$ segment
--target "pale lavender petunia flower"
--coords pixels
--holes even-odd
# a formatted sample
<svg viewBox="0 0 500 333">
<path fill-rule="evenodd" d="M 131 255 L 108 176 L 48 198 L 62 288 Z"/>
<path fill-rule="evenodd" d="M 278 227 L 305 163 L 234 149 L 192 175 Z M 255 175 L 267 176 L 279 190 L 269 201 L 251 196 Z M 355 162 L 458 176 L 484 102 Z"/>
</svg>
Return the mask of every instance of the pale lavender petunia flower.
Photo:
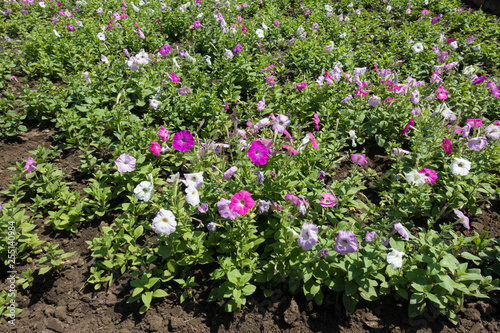
<svg viewBox="0 0 500 333">
<path fill-rule="evenodd" d="M 270 205 L 270 201 L 259 200 L 258 204 L 259 210 L 259 214 L 262 214 L 269 211 Z"/>
<path fill-rule="evenodd" d="M 343 255 L 348 254 L 346 253 L 356 252 L 358 249 L 358 242 L 356 239 L 356 235 L 350 231 L 347 231 L 339 230 L 334 250 L 339 253 Z"/>
<path fill-rule="evenodd" d="M 459 210 L 454 210 L 454 212 L 458 218 L 459 219 L 455 222 L 461 224 L 468 230 L 470 230 L 470 222 L 468 217 L 463 214 L 464 213 Z"/>
<path fill-rule="evenodd" d="M 485 132 L 487 137 L 494 140 L 498 140 L 500 137 L 500 126 L 493 124 L 491 124 L 485 128 Z"/>
<path fill-rule="evenodd" d="M 312 248 L 318 241 L 318 235 L 317 237 L 318 227 L 312 224 L 304 223 L 301 230 L 298 240 L 298 245 L 304 250 L 308 250 Z"/>
<path fill-rule="evenodd" d="M 395 225 L 394 223 L 394 228 L 404 239 L 408 241 L 409 239 L 409 235 L 407 231 L 403 226 L 401 223 L 396 223 Z"/>
<path fill-rule="evenodd" d="M 233 166 L 230 168 L 225 172 L 224 173 L 223 177 L 225 180 L 232 177 L 233 175 L 238 169 L 236 166 Z"/>
<path fill-rule="evenodd" d="M 135 167 L 136 159 L 133 157 L 127 154 L 121 154 L 115 161 L 115 165 L 116 163 L 119 172 L 122 173 L 134 171 Z"/>
<path fill-rule="evenodd" d="M 477 138 L 473 138 L 469 139 L 468 144 L 469 149 L 473 150 L 478 151 L 482 150 L 487 145 L 487 141 L 486 137 L 475 137 Z"/>
<path fill-rule="evenodd" d="M 219 213 L 223 218 L 227 218 L 231 220 L 233 220 L 239 216 L 239 214 L 234 212 L 230 210 L 229 205 L 231 201 L 224 198 L 221 198 L 217 204 L 218 209 Z"/>
<path fill-rule="evenodd" d="M 206 203 L 202 204 L 201 204 L 199 208 L 198 206 L 198 210 L 200 213 L 204 213 L 208 212 L 208 204 Z"/>
</svg>

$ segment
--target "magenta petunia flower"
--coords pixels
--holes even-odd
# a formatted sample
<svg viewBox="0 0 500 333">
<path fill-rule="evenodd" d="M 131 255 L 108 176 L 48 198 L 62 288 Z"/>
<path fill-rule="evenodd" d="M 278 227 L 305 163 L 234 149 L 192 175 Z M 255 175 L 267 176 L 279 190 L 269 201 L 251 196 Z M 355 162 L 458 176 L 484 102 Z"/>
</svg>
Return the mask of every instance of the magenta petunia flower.
<svg viewBox="0 0 500 333">
<path fill-rule="evenodd" d="M 452 145 L 450 140 L 446 138 L 441 142 L 443 143 L 442 147 L 444 148 L 446 155 L 451 155 L 452 153 Z"/>
<path fill-rule="evenodd" d="M 173 73 L 170 76 L 171 80 L 175 83 L 176 83 L 180 82 L 180 78 L 177 76 L 175 72 L 171 72 Z"/>
<path fill-rule="evenodd" d="M 253 142 L 252 143 L 248 151 L 248 155 L 252 161 L 254 163 L 258 165 L 264 165 L 266 164 L 269 157 L 269 152 L 266 146 L 263 144 L 258 140 L 257 140 Z"/>
<path fill-rule="evenodd" d="M 302 82 L 298 84 L 297 85 L 296 87 L 298 91 L 300 91 L 307 87 L 307 83 L 306 82 Z"/>
<path fill-rule="evenodd" d="M 130 172 L 134 170 L 135 169 L 136 159 L 133 157 L 127 154 L 121 154 L 115 161 L 115 165 L 116 163 L 119 172 L 121 173 Z"/>
<path fill-rule="evenodd" d="M 318 231 L 318 227 L 312 224 L 304 223 L 301 230 L 298 240 L 298 245 L 304 250 L 308 250 L 312 248 L 318 241 L 318 237 L 317 235 Z"/>
<path fill-rule="evenodd" d="M 156 141 L 152 142 L 150 142 L 150 145 L 149 150 L 156 156 L 160 156 L 161 151 L 161 147 L 159 143 Z"/>
<path fill-rule="evenodd" d="M 36 168 L 37 162 L 31 159 L 31 157 L 28 157 L 25 167 L 22 169 L 25 171 L 28 173 L 29 173 L 33 172 Z"/>
<path fill-rule="evenodd" d="M 293 155 L 298 154 L 298 151 L 291 146 L 285 145 L 283 145 L 282 148 L 286 149 L 290 155 Z"/>
<path fill-rule="evenodd" d="M 255 203 L 251 196 L 252 195 L 248 192 L 243 190 L 233 195 L 231 199 L 231 203 L 229 205 L 229 209 L 233 212 L 242 215 L 246 214 L 254 205 Z"/>
<path fill-rule="evenodd" d="M 172 144 L 173 148 L 179 151 L 188 151 L 194 143 L 194 139 L 190 132 L 187 130 L 181 130 L 181 131 L 174 134 Z"/>
<path fill-rule="evenodd" d="M 275 80 L 273 76 L 267 76 L 266 79 L 268 85 L 270 86 L 274 86 L 275 84 Z"/>
<path fill-rule="evenodd" d="M 366 155 L 364 154 L 351 154 L 351 160 L 355 163 L 356 163 L 360 166 L 362 166 L 368 163 L 366 159 Z"/>
<path fill-rule="evenodd" d="M 324 198 L 320 200 L 320 205 L 323 207 L 332 207 L 336 205 L 337 204 L 337 200 L 336 198 L 333 194 L 329 193 L 323 193 L 320 195 Z"/>
<path fill-rule="evenodd" d="M 161 47 L 159 53 L 162 55 L 166 55 L 171 52 L 171 49 L 169 45 L 167 44 L 165 44 L 165 45 Z"/>
<path fill-rule="evenodd" d="M 401 223 L 395 223 L 394 226 L 395 230 L 406 240 L 408 241 L 409 239 L 409 235 L 407 231 L 403 226 Z"/>
<path fill-rule="evenodd" d="M 442 86 L 440 86 L 437 90 L 437 98 L 439 99 L 446 100 L 447 98 L 448 91 Z"/>
<path fill-rule="evenodd" d="M 158 134 L 162 141 L 164 142 L 168 141 L 169 133 L 168 129 L 167 131 L 163 126 L 161 126 L 159 131 Z"/>
<path fill-rule="evenodd" d="M 472 128 L 478 128 L 484 124 L 482 123 L 483 119 L 467 119 L 466 124 L 470 126 Z"/>
<path fill-rule="evenodd" d="M 356 252 L 358 249 L 358 242 L 356 239 L 356 235 L 350 231 L 347 231 L 339 230 L 334 250 L 339 253 L 343 255 L 346 255 L 347 253 Z"/>
<path fill-rule="evenodd" d="M 319 124 L 320 122 L 319 115 L 317 112 L 315 115 L 314 113 L 314 118 L 315 128 L 318 132 L 319 130 Z"/>
<path fill-rule="evenodd" d="M 415 125 L 415 120 L 414 118 L 412 119 L 406 124 L 404 129 L 403 131 L 403 135 L 406 136 L 408 135 L 408 132 L 411 127 Z"/>
<path fill-rule="evenodd" d="M 317 149 L 319 150 L 319 147 L 314 136 L 310 131 L 308 134 L 311 139 L 312 146 Z"/>
<path fill-rule="evenodd" d="M 420 174 L 424 174 L 425 176 L 425 182 L 427 182 L 428 181 L 430 185 L 434 184 L 438 177 L 435 171 L 431 169 L 424 168 L 419 171 Z"/>
</svg>

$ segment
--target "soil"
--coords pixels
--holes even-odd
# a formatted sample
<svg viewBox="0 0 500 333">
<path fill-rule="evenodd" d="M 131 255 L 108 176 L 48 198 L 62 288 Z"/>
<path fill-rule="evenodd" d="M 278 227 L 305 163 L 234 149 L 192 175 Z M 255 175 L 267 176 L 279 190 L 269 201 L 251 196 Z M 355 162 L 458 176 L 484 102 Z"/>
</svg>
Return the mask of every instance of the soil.
<svg viewBox="0 0 500 333">
<path fill-rule="evenodd" d="M 437 315 L 428 309 L 418 318 L 407 318 L 407 305 L 389 296 L 374 302 L 360 302 L 354 313 L 348 314 L 339 301 L 333 298 L 320 307 L 300 296 L 293 296 L 277 288 L 269 299 L 259 294 L 240 313 L 226 313 L 222 305 L 206 301 L 210 292 L 210 281 L 201 268 L 196 273 L 201 286 L 193 291 L 195 300 L 187 300 L 181 305 L 179 301 L 181 290 L 172 290 L 162 303 L 154 306 L 144 315 L 139 315 L 139 304 L 126 304 L 131 288 L 127 276 L 119 277 L 108 290 L 94 291 L 85 281 L 94 262 L 86 243 L 96 236 L 106 222 L 94 222 L 76 234 L 55 232 L 40 219 L 35 219 L 39 239 L 58 243 L 65 252 L 77 251 L 75 255 L 69 258 L 62 271 L 39 276 L 35 272 L 33 285 L 27 291 L 18 286 L 17 304 L 23 310 L 16 318 L 16 326 L 11 326 L 3 320 L 0 332 L 158 332 L 369 332 L 500 332 L 500 311 L 495 303 L 487 300 L 468 299 L 459 314 L 460 320 L 458 327 L 453 325 L 444 317 Z M 40 129 L 32 125 L 28 132 L 14 138 L 5 138 L 0 141 L 0 192 L 9 188 L 11 175 L 15 172 L 7 169 L 26 159 L 30 151 L 41 145 L 46 148 L 58 142 L 54 139 L 55 131 L 48 129 Z M 491 237 L 500 237 L 500 203 L 496 201 L 480 206 L 484 214 L 472 217 L 470 233 L 488 231 Z M 85 181 L 77 171 L 81 162 L 76 151 L 65 151 L 55 164 L 66 172 L 66 181 L 76 184 L 74 190 L 81 190 Z M 363 169 L 373 168 L 377 173 L 384 172 L 391 158 L 378 151 L 367 156 L 369 162 Z M 344 161 L 335 170 L 334 178 L 348 175 L 353 164 Z M 0 289 L 7 290 L 7 269 L 2 269 L 0 277 Z M 34 272 L 37 268 L 33 262 L 16 268 L 19 274 L 29 268 Z M 0 202 L 6 202 L 9 198 L 0 193 Z"/>
</svg>

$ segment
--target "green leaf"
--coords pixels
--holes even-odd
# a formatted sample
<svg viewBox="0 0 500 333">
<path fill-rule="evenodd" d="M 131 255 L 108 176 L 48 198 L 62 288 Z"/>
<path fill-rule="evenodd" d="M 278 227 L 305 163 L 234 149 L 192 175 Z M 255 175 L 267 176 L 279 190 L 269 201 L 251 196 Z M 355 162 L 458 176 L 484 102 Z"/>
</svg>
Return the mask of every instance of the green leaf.
<svg viewBox="0 0 500 333">
<path fill-rule="evenodd" d="M 147 291 L 141 295 L 141 298 L 145 306 L 149 307 L 150 304 L 152 300 L 153 296 L 153 292 L 149 291 Z"/>
<path fill-rule="evenodd" d="M 161 289 L 156 289 L 158 290 L 155 290 L 152 296 L 155 298 L 159 298 L 167 296 L 168 294 L 165 290 Z"/>
<path fill-rule="evenodd" d="M 138 239 L 143 233 L 143 226 L 141 226 L 137 227 L 134 231 L 134 239 Z"/>
<path fill-rule="evenodd" d="M 351 281 L 348 281 L 345 285 L 345 294 L 348 296 L 354 295 L 358 289 L 358 285 L 355 283 Z"/>
<path fill-rule="evenodd" d="M 419 315 L 423 312 L 425 308 L 424 295 L 421 293 L 415 293 L 411 295 L 411 296 L 408 309 L 408 316 L 411 317 L 415 317 Z"/>
<path fill-rule="evenodd" d="M 50 271 L 52 267 L 53 266 L 45 266 L 39 269 L 39 273 L 37 274 L 42 275 L 43 275 Z"/>
<path fill-rule="evenodd" d="M 359 300 L 359 298 L 358 294 L 354 294 L 350 296 L 346 295 L 346 293 L 343 293 L 343 302 L 344 306 L 348 312 L 353 313 L 357 304 Z"/>
<path fill-rule="evenodd" d="M 251 284 L 247 284 L 242 290 L 243 295 L 248 296 L 254 293 L 257 287 Z"/>
</svg>

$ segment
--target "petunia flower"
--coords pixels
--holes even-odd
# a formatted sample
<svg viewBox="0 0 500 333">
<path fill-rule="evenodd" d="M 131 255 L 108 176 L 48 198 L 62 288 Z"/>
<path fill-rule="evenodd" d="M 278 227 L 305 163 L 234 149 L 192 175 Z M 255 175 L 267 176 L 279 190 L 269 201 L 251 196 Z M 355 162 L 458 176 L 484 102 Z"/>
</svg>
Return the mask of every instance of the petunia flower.
<svg viewBox="0 0 500 333">
<path fill-rule="evenodd" d="M 224 173 L 223 177 L 224 179 L 225 180 L 232 177 L 233 175 L 238 169 L 236 166 L 233 166 L 230 168 L 225 172 Z"/>
<path fill-rule="evenodd" d="M 256 171 L 257 176 L 258 184 L 259 185 L 263 184 L 264 180 L 264 175 L 261 171 L 257 170 Z"/>
<path fill-rule="evenodd" d="M 160 209 L 157 215 L 154 219 L 152 224 L 152 228 L 155 233 L 169 235 L 175 232 L 177 224 L 175 218 L 175 216 L 171 210 Z"/>
<path fill-rule="evenodd" d="M 376 236 L 378 236 L 376 232 L 374 231 L 369 231 L 371 232 L 367 232 L 365 236 L 365 241 L 369 242 L 373 242 Z"/>
<path fill-rule="evenodd" d="M 425 175 L 420 173 L 415 170 L 413 170 L 410 172 L 405 174 L 405 177 L 408 182 L 414 185 L 418 186 L 422 186 L 426 182 L 426 178 Z"/>
<path fill-rule="evenodd" d="M 465 159 L 459 158 L 455 158 L 453 162 L 452 162 L 450 166 L 452 174 L 455 175 L 460 175 L 464 176 L 468 174 L 471 168 L 471 162 Z"/>
<path fill-rule="evenodd" d="M 401 148 L 393 148 L 393 151 L 396 156 L 402 156 L 406 154 L 409 154 L 410 152 Z"/>
<path fill-rule="evenodd" d="M 264 165 L 266 164 L 269 157 L 269 151 L 267 147 L 262 143 L 258 140 L 255 140 L 251 145 L 248 151 L 248 155 L 252 161 L 254 163 L 258 165 Z"/>
<path fill-rule="evenodd" d="M 375 107 L 380 103 L 381 99 L 380 97 L 374 95 L 369 99 L 368 103 L 371 107 Z"/>
<path fill-rule="evenodd" d="M 464 213 L 459 210 L 454 210 L 454 212 L 458 218 L 458 220 L 454 223 L 459 223 L 463 225 L 467 230 L 470 230 L 470 222 L 468 217 L 463 214 Z"/>
<path fill-rule="evenodd" d="M 283 133 L 287 126 L 290 122 L 289 118 L 287 116 L 280 114 L 275 119 L 273 123 L 273 131 L 277 131 L 279 134 L 283 134 Z"/>
<path fill-rule="evenodd" d="M 298 91 L 300 91 L 306 88 L 307 87 L 307 83 L 306 82 L 302 82 L 296 85 L 298 86 L 296 87 Z"/>
<path fill-rule="evenodd" d="M 212 233 L 215 233 L 217 228 L 217 224 L 214 222 L 209 222 L 207 225 L 207 230 Z"/>
<path fill-rule="evenodd" d="M 317 235 L 318 231 L 318 227 L 312 224 L 304 223 L 301 229 L 300 235 L 298 237 L 298 245 L 304 250 L 308 250 L 312 248 L 318 241 L 318 237 Z"/>
<path fill-rule="evenodd" d="M 417 43 L 413 45 L 412 48 L 414 52 L 418 53 L 422 52 L 424 47 L 422 43 Z"/>
<path fill-rule="evenodd" d="M 239 216 L 240 215 L 230 210 L 229 205 L 231 201 L 224 198 L 221 198 L 217 204 L 218 209 L 219 213 L 223 218 L 227 218 L 231 220 L 233 220 Z"/>
<path fill-rule="evenodd" d="M 115 161 L 115 163 L 117 167 L 119 172 L 122 173 L 134 171 L 136 162 L 136 158 L 133 157 L 125 153 L 125 154 L 120 155 Z"/>
<path fill-rule="evenodd" d="M 407 231 L 401 223 L 396 223 L 395 225 L 394 223 L 394 228 L 404 239 L 408 241 L 409 239 L 409 235 Z"/>
<path fill-rule="evenodd" d="M 437 98 L 440 99 L 444 100 L 448 98 L 447 97 L 448 91 L 442 86 L 440 86 L 437 90 Z"/>
<path fill-rule="evenodd" d="M 392 248 L 391 247 L 391 252 L 388 253 L 386 259 L 389 264 L 390 264 L 392 269 L 401 268 L 402 266 L 402 259 L 405 254 L 404 252 L 401 252 Z"/>
<path fill-rule="evenodd" d="M 158 100 L 154 99 L 150 99 L 149 102 L 150 107 L 154 110 L 157 110 L 160 104 L 160 102 Z"/>
<path fill-rule="evenodd" d="M 152 184 L 148 181 L 143 181 L 137 185 L 134 190 L 134 193 L 138 200 L 148 201 L 151 199 L 154 188 L 153 184 Z"/>
<path fill-rule="evenodd" d="M 436 172 L 435 171 L 431 169 L 424 168 L 419 171 L 420 174 L 424 174 L 425 176 L 425 182 L 427 182 L 428 181 L 430 185 L 434 184 L 438 177 Z"/>
<path fill-rule="evenodd" d="M 29 173 L 33 172 L 36 168 L 37 162 L 35 161 L 30 157 L 28 157 L 27 161 L 24 168 L 22 169 L 25 171 L 28 173 Z"/>
<path fill-rule="evenodd" d="M 403 131 L 403 135 L 405 136 L 409 135 L 408 134 L 409 129 L 415 125 L 415 120 L 414 118 L 410 120 L 405 126 Z"/>
<path fill-rule="evenodd" d="M 184 175 L 185 181 L 181 181 L 187 186 L 193 186 L 197 189 L 200 189 L 202 186 L 204 181 L 203 174 L 203 170 L 202 172 L 194 173 L 185 173 Z"/>
<path fill-rule="evenodd" d="M 320 195 L 324 198 L 320 200 L 320 204 L 321 206 L 326 208 L 335 206 L 337 204 L 337 200 L 335 196 L 333 194 L 329 193 L 323 193 Z"/>
<path fill-rule="evenodd" d="M 473 150 L 478 151 L 482 150 L 487 145 L 487 141 L 486 137 L 475 137 L 477 138 L 473 138 L 469 139 L 468 144 L 469 149 Z"/>
<path fill-rule="evenodd" d="M 238 214 L 241 215 L 247 214 L 249 210 L 250 209 L 254 207 L 255 203 L 251 196 L 252 195 L 248 192 L 243 190 L 237 193 L 235 193 L 231 199 L 231 203 L 229 205 L 229 209 L 233 212 Z"/>
<path fill-rule="evenodd" d="M 356 163 L 360 166 L 362 166 L 368 163 L 367 159 L 365 154 L 351 154 L 351 158 L 352 162 Z"/>
<path fill-rule="evenodd" d="M 318 132 L 319 130 L 319 124 L 320 122 L 319 115 L 317 112 L 315 115 L 314 113 L 314 118 L 315 128 Z"/>
<path fill-rule="evenodd" d="M 358 249 L 358 242 L 356 239 L 356 235 L 350 231 L 346 230 L 348 231 L 339 230 L 338 235 L 336 240 L 336 244 L 334 250 L 339 253 L 343 255 L 346 255 L 347 253 L 356 252 Z"/>
<path fill-rule="evenodd" d="M 100 32 L 97 34 L 97 38 L 102 41 L 105 41 L 105 37 L 104 33 Z"/>
<path fill-rule="evenodd" d="M 192 186 L 188 186 L 185 190 L 186 196 L 186 202 L 191 205 L 194 206 L 195 206 L 199 205 L 200 201 L 200 199 L 198 191 L 194 185 L 190 185 Z"/>
<path fill-rule="evenodd" d="M 498 126 L 494 124 L 491 124 L 485 128 L 485 132 L 486 136 L 490 138 L 490 139 L 497 140 L 500 138 L 500 126 Z"/>
<path fill-rule="evenodd" d="M 164 142 L 168 141 L 168 139 L 170 131 L 166 130 L 163 126 L 161 126 L 159 132 L 158 130 L 158 135 L 161 139 Z"/>
<path fill-rule="evenodd" d="M 159 143 L 156 141 L 152 142 L 150 142 L 150 145 L 149 150 L 156 156 L 160 156 L 161 151 L 161 147 Z"/>
<path fill-rule="evenodd" d="M 483 119 L 467 119 L 466 124 L 470 126 L 472 128 L 478 128 L 484 124 L 482 123 Z"/>
<path fill-rule="evenodd" d="M 208 212 L 208 204 L 206 203 L 202 204 L 201 204 L 199 208 L 198 206 L 198 210 L 200 213 L 204 213 L 203 214 Z"/>
<path fill-rule="evenodd" d="M 181 131 L 174 134 L 172 144 L 173 148 L 179 151 L 188 151 L 194 143 L 194 139 L 190 132 L 187 130 L 181 130 Z"/>
<path fill-rule="evenodd" d="M 442 147 L 444 148 L 446 155 L 451 155 L 452 153 L 452 145 L 450 140 L 446 138 L 442 140 Z"/>
</svg>

